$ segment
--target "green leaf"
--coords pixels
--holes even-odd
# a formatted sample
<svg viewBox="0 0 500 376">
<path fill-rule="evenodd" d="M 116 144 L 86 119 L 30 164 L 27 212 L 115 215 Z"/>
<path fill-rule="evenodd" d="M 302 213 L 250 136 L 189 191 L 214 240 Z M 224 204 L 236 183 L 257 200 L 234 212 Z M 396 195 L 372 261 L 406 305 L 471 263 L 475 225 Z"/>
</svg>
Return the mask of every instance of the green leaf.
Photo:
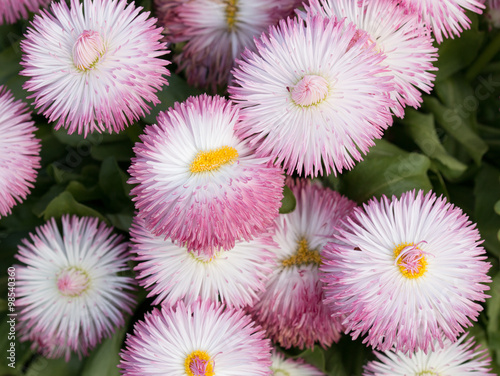
<svg viewBox="0 0 500 376">
<path fill-rule="evenodd" d="M 445 39 L 439 46 L 439 57 L 435 65 L 438 69 L 436 73 L 436 82 L 446 79 L 455 73 L 470 65 L 476 58 L 484 40 L 485 33 L 477 30 L 477 16 L 469 13 L 472 21 L 473 21 L 471 29 L 463 32 L 459 39 Z"/>
<path fill-rule="evenodd" d="M 122 171 L 114 157 L 108 157 L 103 161 L 99 175 L 99 185 L 103 192 L 108 195 L 109 198 L 115 201 L 126 202 L 130 202 L 129 193 L 130 195 L 131 186 L 127 183 L 129 176 Z"/>
<path fill-rule="evenodd" d="M 106 216 L 109 220 L 112 226 L 128 233 L 133 220 L 133 210 L 130 210 L 130 213 L 128 213 L 106 214 Z"/>
<path fill-rule="evenodd" d="M 322 350 L 319 346 L 315 346 L 313 350 L 309 349 L 306 350 L 297 356 L 303 359 L 308 363 L 316 367 L 323 372 L 326 372 L 325 367 L 325 354 L 323 348 Z"/>
<path fill-rule="evenodd" d="M 44 218 L 46 221 L 52 217 L 58 219 L 66 214 L 70 215 L 74 214 L 80 216 L 86 216 L 97 217 L 101 220 L 109 223 L 107 219 L 103 215 L 97 211 L 89 207 L 79 203 L 75 200 L 71 193 L 65 191 L 59 195 L 52 200 L 47 206 L 43 213 Z"/>
<path fill-rule="evenodd" d="M 100 187 L 96 185 L 90 188 L 88 188 L 80 182 L 72 180 L 68 185 L 66 189 L 76 200 L 80 202 L 96 200 L 102 197 L 102 193 Z"/>
<path fill-rule="evenodd" d="M 467 166 L 459 161 L 449 154 L 441 143 L 438 137 L 435 126 L 433 114 L 424 114 L 411 108 L 406 111 L 405 117 L 402 121 L 405 125 L 408 132 L 420 149 L 429 157 L 434 160 L 440 172 L 448 179 L 453 180 L 458 178 L 467 170 Z"/>
<path fill-rule="evenodd" d="M 433 113 L 440 126 L 452 137 L 457 140 L 472 158 L 478 166 L 480 165 L 482 157 L 488 149 L 486 143 L 474 132 L 471 118 L 468 114 L 463 115 L 457 108 L 451 109 L 442 104 L 439 100 L 433 97 L 426 96 L 424 99 L 424 106 Z"/>
<path fill-rule="evenodd" d="M 93 146 L 91 152 L 92 157 L 97 160 L 102 161 L 110 157 L 114 157 L 117 161 L 129 162 L 134 155 L 133 151 L 132 149 L 133 145 L 130 139 L 128 139 L 123 141 L 114 143 L 106 144 L 101 144 Z"/>
<path fill-rule="evenodd" d="M 417 153 L 409 153 L 384 140 L 377 140 L 375 146 L 371 148 L 364 160 L 356 165 L 352 170 L 342 175 L 343 183 L 342 190 L 345 195 L 361 203 L 373 197 L 390 196 L 394 195 L 398 196 L 402 193 L 414 189 L 428 191 L 433 188 L 427 175 L 431 162 L 428 157 Z"/>
<path fill-rule="evenodd" d="M 283 198 L 281 202 L 281 206 L 279 210 L 279 214 L 284 214 L 292 212 L 295 208 L 296 206 L 296 199 L 293 193 L 289 187 L 285 185 L 284 187 L 283 194 Z"/>
<path fill-rule="evenodd" d="M 79 375 L 80 373 L 82 363 L 75 356 L 71 357 L 70 361 L 66 362 L 64 358 L 54 359 L 48 359 L 41 356 L 37 356 L 30 364 L 25 374 L 27 376 L 33 375 L 40 376 L 60 376 Z"/>
<path fill-rule="evenodd" d="M 125 333 L 125 328 L 122 328 L 115 333 L 112 337 L 105 340 L 94 350 L 86 360 L 81 376 L 119 376 L 120 374 L 118 366 L 120 359 L 119 353 L 122 345 Z"/>
<path fill-rule="evenodd" d="M 500 216 L 495 212 L 494 207 L 498 200 L 500 200 L 500 170 L 484 163 L 476 177 L 474 190 L 475 204 L 475 210 L 474 217 L 477 223 L 481 235 L 484 240 L 484 245 L 487 250 L 500 257 L 500 242 L 497 236 L 500 226 Z"/>
<path fill-rule="evenodd" d="M 160 111 L 165 111 L 176 102 L 183 102 L 190 96 L 197 96 L 204 92 L 200 90 L 189 86 L 186 81 L 181 78 L 177 75 L 172 73 L 168 78 L 169 86 L 163 86 L 162 91 L 158 92 L 157 95 L 161 103 L 153 108 L 149 114 L 145 116 L 143 120 L 147 123 L 152 124 L 156 123 L 156 119 Z"/>
<path fill-rule="evenodd" d="M 78 149 L 86 149 L 85 153 L 88 155 L 90 154 L 90 147 L 93 146 L 102 144 L 118 142 L 130 139 L 125 132 L 115 133 L 111 133 L 102 132 L 104 133 L 94 132 L 89 134 L 85 138 L 83 134 L 73 133 L 69 135 L 66 129 L 61 128 L 57 130 L 53 130 L 53 133 L 58 140 L 62 143 Z"/>
</svg>

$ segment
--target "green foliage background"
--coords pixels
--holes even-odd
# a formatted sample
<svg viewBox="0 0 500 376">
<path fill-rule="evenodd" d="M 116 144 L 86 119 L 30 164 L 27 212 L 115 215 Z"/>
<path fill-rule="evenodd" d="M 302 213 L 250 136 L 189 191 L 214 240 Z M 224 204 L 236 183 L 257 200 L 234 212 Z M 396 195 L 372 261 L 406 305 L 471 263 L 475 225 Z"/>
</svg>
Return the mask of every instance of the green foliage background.
<svg viewBox="0 0 500 376">
<path fill-rule="evenodd" d="M 494 372 L 500 374 L 500 124 L 500 33 L 496 30 L 490 31 L 483 17 L 470 14 L 474 26 L 459 38 L 446 41 L 439 46 L 438 70 L 434 91 L 425 97 L 420 110 L 408 109 L 403 120 L 395 119 L 394 125 L 353 170 L 336 177 L 332 175 L 321 178 L 323 183 L 360 203 L 382 195 L 397 195 L 411 189 L 434 190 L 464 210 L 479 228 L 492 266 L 490 273 L 493 279 L 489 299 L 475 326 L 469 330 L 481 344 L 490 350 Z M 0 376 L 59 376 L 63 375 L 102 376 L 120 375 L 116 365 L 126 332 L 130 332 L 134 322 L 150 309 L 150 302 L 141 288 L 137 293 L 138 306 L 133 317 L 128 319 L 127 326 L 102 342 L 87 358 L 74 357 L 67 363 L 63 360 L 48 360 L 30 351 L 27 343 L 16 343 L 17 366 L 14 370 L 8 367 L 4 356 L 7 352 L 7 267 L 16 263 L 14 255 L 21 240 L 50 217 L 60 218 L 64 213 L 97 216 L 126 236 L 135 210 L 129 194 L 127 170 L 133 153 L 132 148 L 146 124 L 155 122 L 156 115 L 173 104 L 201 91 L 188 86 L 183 77 L 172 73 L 168 84 L 159 95 L 162 103 L 154 108 L 149 116 L 119 134 L 109 135 L 94 134 L 85 139 L 77 135 L 67 135 L 65 130 L 57 131 L 34 111 L 34 119 L 38 128 L 37 137 L 42 140 L 42 164 L 35 187 L 26 201 L 15 207 L 13 214 L 0 220 L 0 313 L 4 318 L 0 323 Z M 345 335 L 340 342 L 327 349 L 317 348 L 303 352 L 288 350 L 289 355 L 302 357 L 331 375 L 361 375 L 363 365 L 373 357 L 372 351 L 363 345 L 361 340 L 353 341 Z M 19 76 L 21 55 L 19 43 L 29 21 L 21 21 L 16 24 L 0 26 L 0 85 L 6 85 L 18 99 L 31 103 L 22 87 L 26 79 Z M 292 210 L 295 202 L 288 189 L 282 211 Z M 151 9 L 151 0 L 138 2 L 147 10 Z"/>
</svg>

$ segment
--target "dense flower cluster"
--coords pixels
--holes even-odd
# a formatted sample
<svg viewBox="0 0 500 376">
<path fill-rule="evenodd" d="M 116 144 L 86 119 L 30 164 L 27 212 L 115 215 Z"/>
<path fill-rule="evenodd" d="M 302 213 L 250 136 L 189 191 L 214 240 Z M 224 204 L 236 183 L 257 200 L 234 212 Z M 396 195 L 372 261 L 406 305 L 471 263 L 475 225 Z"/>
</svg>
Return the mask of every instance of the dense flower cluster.
<svg viewBox="0 0 500 376">
<path fill-rule="evenodd" d="M 459 207 L 431 190 L 399 190 L 391 197 L 381 194 L 388 182 L 371 190 L 367 202 L 353 202 L 355 186 L 337 176 L 355 167 L 396 120 L 419 108 L 433 88 L 438 50 L 432 43 L 457 36 L 471 24 L 466 11 L 482 13 L 486 0 L 153 0 L 152 14 L 126 0 L 55 0 L 48 10 L 37 10 L 46 2 L 0 0 L 0 23 L 11 23 L 36 11 L 21 43 L 21 73 L 35 109 L 56 126 L 40 130 L 42 139 L 75 139 L 55 130 L 65 128 L 68 134 L 119 133 L 146 115 L 154 105 L 161 104 L 147 126 L 135 125 L 118 136 L 122 142 L 135 141 L 131 156 L 110 148 L 93 148 L 88 159 L 104 160 L 99 171 L 94 164 L 80 170 L 95 184 L 91 189 L 73 170 L 66 175 L 58 169 L 58 156 L 40 154 L 40 145 L 28 107 L 0 85 L 0 217 L 4 217 L 32 191 L 42 159 L 49 167 L 41 173 L 43 180 L 54 179 L 57 183 L 40 199 L 44 202 L 55 198 L 47 208 L 35 207 L 33 213 L 47 220 L 18 245 L 17 288 L 20 339 L 47 358 L 86 356 L 104 339 L 126 324 L 137 299 L 141 307 L 131 319 L 120 355 L 120 372 L 127 376 L 321 376 L 326 371 L 285 356 L 280 351 L 312 350 L 336 346 L 344 333 L 374 348 L 377 359 L 364 364 L 364 375 L 492 375 L 489 356 L 462 333 L 478 319 L 490 288 L 490 266 L 477 227 Z M 190 84 L 219 93 L 189 95 L 167 86 L 169 58 Z M 96 196 L 119 180 L 124 196 L 109 205 L 113 212 L 91 217 Z M 442 76 L 439 96 L 443 104 L 454 90 Z M 442 146 L 434 128 L 426 127 L 428 138 Z M 22 223 L 26 213 L 16 213 L 11 219 Z M 499 1 L 488 2 L 491 18 Z M 130 192 L 129 213 L 122 207 Z M 433 168 L 442 162 L 434 153 Z M 428 139 L 413 140 L 420 148 Z M 412 131 L 419 123 L 413 120 L 407 130 Z M 107 176 L 105 167 L 117 167 Z M 143 294 L 134 294 L 136 283 Z M 173 74 L 169 82 L 182 79 Z"/>
</svg>

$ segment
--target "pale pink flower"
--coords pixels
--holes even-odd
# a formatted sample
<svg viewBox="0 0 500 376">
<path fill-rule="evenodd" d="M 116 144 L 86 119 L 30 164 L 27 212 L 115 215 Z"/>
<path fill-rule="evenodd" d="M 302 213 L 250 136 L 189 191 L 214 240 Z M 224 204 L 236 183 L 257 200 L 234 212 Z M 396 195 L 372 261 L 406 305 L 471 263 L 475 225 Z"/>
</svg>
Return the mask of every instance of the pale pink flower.
<svg viewBox="0 0 500 376">
<path fill-rule="evenodd" d="M 28 12 L 36 12 L 42 7 L 46 6 L 51 0 L 0 0 L 0 25 L 5 24 L 12 24 L 16 22 L 21 19 L 28 19 Z"/>
<path fill-rule="evenodd" d="M 121 354 L 121 373 L 126 376 L 211 376 L 220 375 L 257 376 L 271 376 L 271 347 L 269 341 L 264 338 L 264 332 L 241 310 L 229 309 L 220 304 L 207 302 L 197 302 L 191 305 L 186 305 L 181 300 L 174 306 L 164 306 L 161 310 L 155 309 L 146 315 L 144 321 L 136 322 L 133 334 L 126 337 L 125 348 Z"/>
<path fill-rule="evenodd" d="M 36 128 L 26 105 L 20 100 L 15 100 L 11 92 L 7 90 L 4 86 L 0 86 L 0 218 L 9 214 L 14 206 L 25 199 L 32 188 L 37 176 L 36 169 L 40 168 L 40 140 L 35 137 Z"/>
<path fill-rule="evenodd" d="M 95 131 L 118 132 L 150 111 L 151 106 L 160 103 L 155 93 L 167 82 L 165 78 L 169 73 L 165 67 L 169 62 L 158 57 L 167 53 L 165 44 L 160 42 L 162 29 L 157 27 L 154 18 L 148 18 L 150 12 L 143 12 L 132 3 L 128 5 L 126 0 L 85 0 L 81 3 L 77 0 L 71 0 L 71 9 L 63 2 L 52 2 L 51 12 L 43 10 L 40 15 L 36 15 L 21 45 L 23 53 L 21 74 L 29 77 L 24 88 L 32 93 L 36 108 L 51 121 L 56 121 L 56 129 L 67 128 L 69 133 L 87 134 Z"/>
<path fill-rule="evenodd" d="M 174 59 L 180 70 L 185 70 L 187 78 L 189 84 L 206 88 L 210 88 L 215 92 L 218 87 L 224 87 L 229 83 L 231 76 L 230 72 L 235 60 L 245 48 L 253 46 L 253 38 L 259 35 L 279 20 L 293 13 L 293 8 L 302 4 L 302 0 L 155 0 L 160 25 L 165 27 L 166 38 L 169 42 L 184 43 L 182 50 Z"/>
<path fill-rule="evenodd" d="M 427 28 L 423 24 L 417 23 L 414 16 L 407 14 L 394 0 L 365 0 L 361 1 L 343 0 L 310 0 L 310 6 L 305 5 L 305 12 L 312 14 L 318 14 L 325 17 L 347 18 L 347 21 L 354 23 L 359 29 L 368 33 L 370 40 L 376 44 L 376 48 L 387 56 L 383 64 L 389 66 L 387 74 L 394 77 L 394 90 L 390 93 L 394 103 L 391 108 L 394 114 L 402 118 L 404 114 L 404 109 L 407 105 L 418 109 L 422 101 L 421 91 L 429 94 L 432 89 L 435 76 L 429 72 L 438 69 L 433 66 L 433 62 L 437 60 L 437 48 L 433 47 Z M 299 12 L 301 16 L 305 17 L 304 12 Z"/>
<path fill-rule="evenodd" d="M 122 237 L 112 234 L 113 229 L 107 226 L 96 218 L 62 216 L 62 234 L 54 219 L 37 228 L 35 234 L 30 234 L 30 240 L 24 239 L 19 247 L 18 259 L 25 265 L 16 267 L 17 298 L 16 303 L 19 310 L 19 325 L 21 340 L 33 342 L 32 349 L 40 352 L 45 356 L 51 358 L 65 357 L 68 362 L 71 352 L 84 356 L 99 343 L 102 338 L 111 336 L 117 327 L 123 326 L 125 312 L 130 313 L 134 302 L 130 291 L 133 287 L 133 279 L 118 274 L 128 269 L 127 243 L 122 241 Z"/>
<path fill-rule="evenodd" d="M 464 29 L 469 29 L 471 22 L 464 11 L 468 10 L 480 14 L 485 7 L 483 0 L 398 0 L 401 6 L 405 7 L 408 12 L 416 16 L 418 20 L 431 28 L 437 42 L 440 43 L 446 38 L 454 38 L 454 36 L 460 36 Z"/>
<path fill-rule="evenodd" d="M 186 247 L 180 246 L 162 236 L 156 236 L 146 229 L 143 221 L 136 217 L 130 230 L 132 239 L 132 251 L 138 255 L 134 258 L 138 263 L 135 269 L 138 273 L 139 283 L 150 291 L 149 296 L 157 296 L 152 304 L 160 304 L 173 305 L 179 300 L 183 300 L 186 304 L 190 304 L 199 299 L 206 300 L 219 301 L 229 307 L 243 308 L 248 305 L 252 305 L 258 299 L 257 294 L 263 290 L 266 282 L 272 272 L 271 268 L 275 262 L 275 255 L 269 249 L 277 247 L 268 233 L 247 242 L 237 242 L 232 249 L 215 251 L 212 256 L 190 252 Z"/>
<path fill-rule="evenodd" d="M 433 376 L 465 376 L 469 375 L 484 376 L 494 376 L 490 367 L 491 360 L 486 350 L 474 345 L 474 338 L 470 338 L 465 342 L 466 334 L 453 343 L 447 339 L 443 340 L 444 348 L 439 348 L 436 343 L 436 350 L 428 352 L 427 354 L 420 350 L 410 355 L 399 352 L 389 351 L 384 353 L 374 352 L 378 359 L 377 361 L 370 361 L 365 367 L 364 376 L 405 376 L 410 375 Z"/>
<path fill-rule="evenodd" d="M 244 121 L 238 124 L 236 128 L 238 135 L 248 139 L 251 145 L 256 147 L 257 154 L 272 157 L 276 164 L 282 164 L 289 174 L 296 173 L 314 176 L 340 172 L 346 169 L 351 169 L 362 157 L 392 122 L 392 117 L 389 109 L 392 104 L 389 93 L 393 91 L 392 77 L 385 74 L 384 61 L 385 55 L 378 52 L 366 33 L 357 29 L 354 24 L 309 15 L 305 20 L 291 20 L 281 21 L 278 27 L 273 27 L 256 42 L 257 53 L 245 50 L 234 71 L 234 86 L 229 87 L 230 97 L 240 105 Z"/>
<path fill-rule="evenodd" d="M 284 178 L 281 169 L 273 166 L 268 158 L 256 157 L 247 143 L 236 136 L 234 130 L 241 122 L 239 109 L 229 101 L 219 96 L 213 97 L 203 95 L 198 97 L 191 97 L 183 103 L 176 103 L 173 108 L 159 114 L 156 125 L 147 126 L 141 140 L 134 149 L 136 155 L 129 170 L 132 177 L 128 182 L 136 185 L 131 192 L 140 218 L 144 220 L 146 226 L 153 234 L 169 238 L 193 251 L 211 256 L 219 249 L 227 250 L 233 248 L 237 240 L 249 241 L 254 237 L 268 231 L 278 213 L 281 203 Z"/>
<path fill-rule="evenodd" d="M 324 348 L 339 340 L 342 328 L 339 319 L 332 319 L 330 309 L 323 304 L 323 284 L 319 278 L 319 266 L 322 261 L 322 249 L 329 240 L 333 242 L 337 224 L 355 208 L 355 203 L 329 189 L 321 187 L 306 180 L 288 181 L 289 185 L 296 198 L 297 204 L 293 212 L 280 215 L 276 222 L 276 231 L 274 238 L 279 247 L 271 250 L 276 253 L 278 261 L 263 292 L 259 294 L 260 300 L 249 310 L 256 321 L 262 325 L 271 339 L 284 347 L 312 348 L 317 341 Z"/>
<path fill-rule="evenodd" d="M 341 243 L 329 242 L 324 249 L 324 263 L 321 268 L 322 280 L 325 284 L 325 302 L 331 309 L 335 317 L 342 317 L 346 331 L 354 338 L 367 334 L 364 342 L 383 352 L 392 348 L 405 354 L 420 350 L 427 352 L 443 345 L 443 337 L 452 341 L 476 320 L 483 307 L 477 302 L 484 302 L 490 278 L 487 274 L 490 264 L 484 261 L 486 257 L 477 228 L 460 209 L 447 202 L 443 196 L 437 198 L 435 194 L 411 191 L 404 194 L 399 198 L 372 200 L 362 208 L 357 208 L 344 223 L 345 229 L 335 237 Z"/>
</svg>

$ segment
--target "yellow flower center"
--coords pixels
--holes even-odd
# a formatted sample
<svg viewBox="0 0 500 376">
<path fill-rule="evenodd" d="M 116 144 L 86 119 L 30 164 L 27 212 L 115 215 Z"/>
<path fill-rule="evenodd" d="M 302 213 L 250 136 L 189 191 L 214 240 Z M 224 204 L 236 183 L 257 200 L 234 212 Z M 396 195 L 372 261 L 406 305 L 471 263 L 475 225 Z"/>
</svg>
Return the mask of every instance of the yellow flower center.
<svg viewBox="0 0 500 376">
<path fill-rule="evenodd" d="M 198 153 L 193 161 L 190 166 L 190 171 L 193 173 L 207 172 L 219 169 L 223 165 L 229 163 L 233 163 L 238 157 L 238 153 L 236 149 L 228 146 L 224 146 L 217 149 L 212 150 L 208 151 L 202 151 Z"/>
<path fill-rule="evenodd" d="M 298 266 L 313 264 L 319 266 L 321 262 L 321 256 L 317 250 L 310 250 L 307 240 L 305 238 L 301 238 L 298 243 L 298 248 L 295 254 L 287 259 L 283 260 L 281 264 L 285 267 Z"/>
<path fill-rule="evenodd" d="M 236 16 L 238 9 L 237 5 L 237 0 L 225 0 L 226 6 L 225 13 L 226 17 L 226 21 L 228 25 L 228 28 L 231 32 L 234 28 L 234 26 L 236 22 Z"/>
<path fill-rule="evenodd" d="M 192 352 L 185 360 L 185 369 L 186 375 L 191 376 L 214 376 L 214 363 L 211 359 L 207 352 L 198 350 Z"/>
<path fill-rule="evenodd" d="M 395 262 L 399 267 L 400 271 L 404 277 L 411 279 L 419 278 L 426 272 L 427 268 L 427 260 L 425 254 L 419 247 L 420 242 L 416 244 L 412 243 L 401 243 L 394 248 L 394 252 Z"/>
</svg>

